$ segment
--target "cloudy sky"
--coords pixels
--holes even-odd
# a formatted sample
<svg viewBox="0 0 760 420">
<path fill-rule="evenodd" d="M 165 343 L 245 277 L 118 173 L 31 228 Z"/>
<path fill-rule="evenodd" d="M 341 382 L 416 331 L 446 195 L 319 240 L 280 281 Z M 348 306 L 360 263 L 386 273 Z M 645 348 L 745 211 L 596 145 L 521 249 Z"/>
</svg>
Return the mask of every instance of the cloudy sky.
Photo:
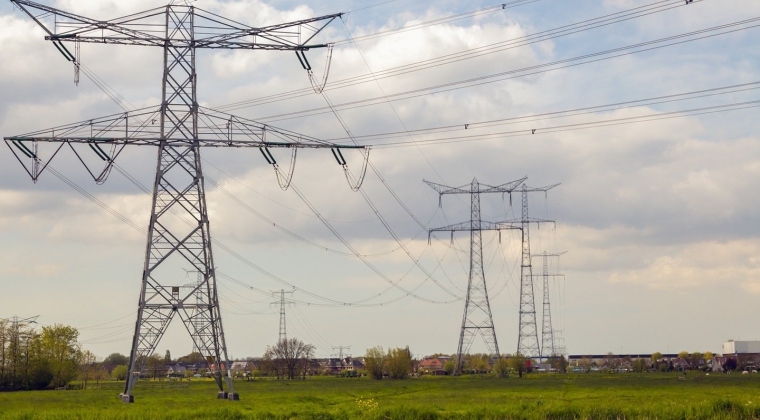
<svg viewBox="0 0 760 420">
<path fill-rule="evenodd" d="M 567 276 L 550 281 L 553 322 L 570 353 L 717 351 L 726 339 L 760 339 L 754 304 L 760 296 L 759 184 L 758 51 L 760 4 L 749 0 L 656 1 L 652 0 L 537 0 L 501 9 L 486 1 L 316 1 L 198 0 L 195 6 L 257 26 L 335 12 L 350 12 L 320 35 L 320 42 L 336 42 L 329 73 L 330 83 L 353 78 L 356 83 L 329 84 L 324 94 L 280 95 L 310 87 L 308 76 L 291 52 L 203 51 L 198 54 L 200 104 L 323 139 L 346 142 L 348 135 L 326 103 L 327 97 L 357 141 L 373 146 L 362 194 L 352 191 L 328 150 L 299 152 L 293 183 L 297 190 L 281 191 L 272 170 L 256 151 L 222 150 L 204 151 L 212 234 L 224 247 L 214 249 L 229 354 L 234 357 L 257 356 L 278 339 L 278 315 L 268 291 L 288 289 L 297 303 L 288 306 L 288 334 L 316 345 L 319 356 L 332 354 L 331 346 L 348 345 L 357 356 L 370 346 L 409 346 L 416 355 L 456 351 L 467 283 L 469 236 L 463 233 L 428 240 L 425 230 L 469 219 L 469 196 L 447 196 L 441 201 L 422 179 L 454 186 L 478 182 L 495 185 L 528 176 L 528 186 L 563 184 L 547 193 L 530 196 L 530 216 L 558 221 L 531 228 L 532 252 L 569 252 L 551 263 L 549 271 Z M 0 317 L 40 315 L 40 324 L 66 323 L 80 328 L 82 344 L 101 356 L 130 349 L 146 236 L 48 172 L 34 185 L 7 148 L 0 152 Z M 72 69 L 29 18 L 5 1 L 0 10 L 0 134 L 7 136 L 118 112 L 122 110 L 87 76 L 75 87 Z M 82 64 L 134 108 L 159 104 L 162 51 L 145 47 L 82 45 Z M 501 352 L 514 352 L 517 345 L 520 257 L 517 235 L 483 233 L 486 278 Z M 81 188 L 140 227 L 147 226 L 151 198 L 116 170 L 104 185 L 96 185 L 70 151 L 59 154 L 51 165 Z M 47 4 L 100 20 L 160 6 L 156 1 L 43 1 Z M 156 150 L 137 148 L 124 151 L 117 164 L 143 185 L 152 185 Z M 495 222 L 519 215 L 518 196 L 483 195 L 482 219 Z M 181 356 L 192 350 L 186 331 L 176 322 L 157 349 Z M 328 54 L 324 50 L 307 52 L 318 78 L 323 76 Z M 179 268 L 167 281 L 182 285 L 194 280 Z M 359 153 L 345 153 L 354 173 L 362 167 Z M 275 149 L 275 157 L 286 167 L 290 155 Z M 540 317 L 541 286 L 534 291 Z M 274 94 L 276 101 L 250 101 Z M 485 350 L 478 338 L 471 351 Z"/>
</svg>

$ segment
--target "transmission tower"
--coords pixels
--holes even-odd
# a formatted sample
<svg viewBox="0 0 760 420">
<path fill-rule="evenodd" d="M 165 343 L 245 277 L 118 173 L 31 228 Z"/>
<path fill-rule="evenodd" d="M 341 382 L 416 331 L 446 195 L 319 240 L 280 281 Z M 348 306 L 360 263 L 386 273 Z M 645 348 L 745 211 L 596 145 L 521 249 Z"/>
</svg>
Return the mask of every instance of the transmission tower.
<svg viewBox="0 0 760 420">
<path fill-rule="evenodd" d="M 333 351 L 334 350 L 338 349 L 338 353 L 336 355 L 340 358 L 338 359 L 343 360 L 343 355 L 344 355 L 343 351 L 346 350 L 350 350 L 351 346 L 332 346 Z M 352 356 L 349 353 L 348 357 Z"/>
<path fill-rule="evenodd" d="M 194 303 L 198 305 L 202 304 L 205 300 L 203 293 L 203 285 L 204 281 L 202 272 L 191 270 L 185 270 L 187 277 L 191 273 L 196 273 L 196 279 L 195 283 L 188 283 L 182 286 L 185 290 L 195 291 L 194 295 L 195 299 Z M 192 321 L 194 325 L 194 330 L 196 331 L 201 329 L 203 325 L 203 320 L 198 318 Z M 197 353 L 201 354 L 201 349 L 197 347 L 197 343 L 193 340 L 191 353 Z"/>
<path fill-rule="evenodd" d="M 451 187 L 422 180 L 439 193 L 439 205 L 441 205 L 442 196 L 448 194 L 469 194 L 471 199 L 471 216 L 470 221 L 430 230 L 429 235 L 435 232 L 451 232 L 452 238 L 455 231 L 470 231 L 470 266 L 467 291 L 460 335 L 457 351 L 456 374 L 461 374 L 463 357 L 469 350 L 476 335 L 480 333 L 490 353 L 500 358 L 500 354 L 489 301 L 483 265 L 482 236 L 482 231 L 494 230 L 498 231 L 521 228 L 497 223 L 481 221 L 480 194 L 489 193 L 510 193 L 522 184 L 527 178 L 523 178 L 518 180 L 497 186 L 491 186 L 478 183 L 477 179 L 473 179 L 470 184 L 459 187 Z"/>
<path fill-rule="evenodd" d="M 282 342 L 287 340 L 286 323 L 286 315 L 285 310 L 286 304 L 290 303 L 285 300 L 285 294 L 294 292 L 287 292 L 283 289 L 279 292 L 275 292 L 275 294 L 279 293 L 281 299 L 271 304 L 279 306 L 280 312 L 279 334 L 279 338 L 278 343 L 282 343 Z"/>
<path fill-rule="evenodd" d="M 541 358 L 539 343 L 535 302 L 530 246 L 530 224 L 553 223 L 555 221 L 532 218 L 529 217 L 528 204 L 528 197 L 530 192 L 547 192 L 560 184 L 535 188 L 522 184 L 521 192 L 522 198 L 522 218 L 508 221 L 503 224 L 510 226 L 520 226 L 522 233 L 521 281 L 520 288 L 519 320 L 518 341 L 517 352 L 528 358 Z"/>
<path fill-rule="evenodd" d="M 549 280 L 550 277 L 564 277 L 564 274 L 549 274 L 548 261 L 549 257 L 559 257 L 567 252 L 563 252 L 554 254 L 548 254 L 545 250 L 543 254 L 534 255 L 531 257 L 541 257 L 543 261 L 543 272 L 541 276 L 543 280 L 543 305 L 542 318 L 541 349 L 541 359 L 546 360 L 550 357 L 558 356 L 559 347 L 555 335 L 555 331 L 552 325 Z"/>
<path fill-rule="evenodd" d="M 240 399 L 233 389 L 219 304 L 200 152 L 201 147 L 257 148 L 273 168 L 282 188 L 287 188 L 292 178 L 296 150 L 300 148 L 329 148 L 351 182 L 345 160 L 339 149 L 364 147 L 337 145 L 199 106 L 197 98 L 196 52 L 200 49 L 236 49 L 294 51 L 304 68 L 310 70 L 304 51 L 329 45 L 309 43 L 341 13 L 259 28 L 249 26 L 186 4 L 173 4 L 111 20 L 96 20 L 25 0 L 9 0 L 42 27 L 48 40 L 73 64 L 77 75 L 80 64 L 79 54 L 72 54 L 64 44 L 73 43 L 77 52 L 81 43 L 112 44 L 159 47 L 163 52 L 162 101 L 160 105 L 11 137 L 4 138 L 10 150 L 35 182 L 55 155 L 67 144 L 97 183 L 107 180 L 115 160 L 127 145 L 155 146 L 158 150 L 151 211 L 135 329 L 130 356 L 129 371 L 121 401 L 133 403 L 132 390 L 146 359 L 152 354 L 174 316 L 178 315 L 203 356 L 219 387 L 218 398 Z M 180 265 L 189 264 L 203 275 L 202 283 L 189 292 L 183 291 L 172 280 Z M 271 148 L 289 148 L 292 152 L 290 172 L 282 175 Z M 44 157 L 39 145 L 55 144 Z M 202 303 L 191 303 L 191 296 L 202 295 Z M 363 150 L 365 171 L 369 150 Z M 105 168 L 91 170 L 92 161 Z M 223 375 L 230 393 L 224 391 Z"/>
</svg>

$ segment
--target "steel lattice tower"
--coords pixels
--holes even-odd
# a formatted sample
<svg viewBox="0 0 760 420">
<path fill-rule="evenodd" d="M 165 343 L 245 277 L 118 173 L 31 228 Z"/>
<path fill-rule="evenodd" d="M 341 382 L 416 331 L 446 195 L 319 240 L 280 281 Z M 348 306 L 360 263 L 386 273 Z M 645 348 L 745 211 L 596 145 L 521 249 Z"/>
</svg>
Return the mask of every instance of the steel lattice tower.
<svg viewBox="0 0 760 420">
<path fill-rule="evenodd" d="M 3 139 L 35 182 L 62 146 L 68 145 L 98 183 L 105 182 L 116 158 L 127 145 L 157 146 L 158 154 L 137 318 L 130 356 L 129 373 L 121 400 L 133 403 L 132 390 L 146 359 L 152 354 L 173 318 L 178 316 L 203 356 L 219 387 L 219 398 L 239 399 L 233 389 L 219 303 L 200 151 L 201 147 L 258 148 L 273 167 L 282 187 L 281 172 L 269 148 L 289 148 L 294 152 L 300 148 L 330 148 L 343 169 L 348 171 L 339 149 L 360 147 L 337 145 L 199 106 L 197 95 L 196 50 L 201 49 L 237 49 L 295 51 L 304 68 L 310 70 L 304 51 L 327 46 L 308 43 L 341 13 L 260 28 L 252 27 L 192 6 L 172 4 L 108 21 L 96 20 L 24 0 L 10 0 L 41 26 L 55 46 L 79 70 L 79 43 L 89 43 L 160 47 L 163 51 L 162 103 L 157 107 L 132 111 Z M 188 263 L 202 275 L 202 282 L 187 292 L 175 282 L 175 272 Z M 91 170 L 84 157 L 85 152 L 94 154 L 105 167 L 101 172 Z M 58 143 L 57 149 L 45 160 L 38 149 L 40 143 Z M 76 54 L 71 54 L 64 44 L 74 42 Z M 290 175 L 284 176 L 286 188 L 292 178 L 292 164 Z M 230 393 L 224 391 L 223 375 Z"/>
<path fill-rule="evenodd" d="M 548 257 L 558 257 L 564 254 L 565 252 L 554 254 L 548 254 L 545 250 L 543 254 L 533 255 L 533 257 L 541 257 L 543 265 L 543 272 L 541 276 L 543 283 L 543 297 L 541 343 L 541 358 L 544 360 L 559 355 L 558 348 L 555 338 L 555 331 L 552 324 L 549 281 L 550 277 L 565 277 L 561 274 L 549 274 Z"/>
<path fill-rule="evenodd" d="M 553 223 L 555 221 L 538 219 L 529 217 L 528 200 L 529 192 L 546 192 L 560 184 L 543 187 L 533 188 L 523 184 L 521 190 L 522 206 L 522 214 L 520 219 L 504 222 L 510 226 L 520 226 L 522 233 L 521 280 L 520 287 L 519 320 L 518 341 L 517 352 L 528 358 L 541 358 L 540 344 L 538 336 L 537 319 L 535 304 L 534 288 L 530 248 L 530 224 Z"/>
<path fill-rule="evenodd" d="M 470 231 L 470 264 L 467 291 L 460 335 L 457 351 L 456 373 L 461 375 L 463 357 L 469 350 L 476 335 L 480 333 L 489 352 L 499 358 L 500 353 L 489 300 L 483 264 L 482 237 L 482 230 L 495 230 L 520 229 L 512 226 L 501 226 L 497 223 L 481 221 L 480 194 L 485 193 L 511 193 L 528 178 L 523 178 L 498 186 L 491 186 L 478 183 L 477 179 L 473 179 L 469 186 L 451 187 L 425 181 L 429 186 L 439 193 L 439 203 L 444 194 L 469 194 L 471 199 L 471 221 L 429 230 L 429 236 L 433 232 L 451 232 L 452 236 L 455 231 Z"/>
<path fill-rule="evenodd" d="M 278 344 L 283 342 L 287 340 L 286 321 L 286 317 L 285 308 L 286 304 L 285 295 L 287 293 L 293 293 L 291 292 L 287 292 L 283 289 L 279 292 L 280 300 L 276 302 L 273 302 L 274 305 L 278 305 L 280 309 L 279 332 Z"/>
</svg>

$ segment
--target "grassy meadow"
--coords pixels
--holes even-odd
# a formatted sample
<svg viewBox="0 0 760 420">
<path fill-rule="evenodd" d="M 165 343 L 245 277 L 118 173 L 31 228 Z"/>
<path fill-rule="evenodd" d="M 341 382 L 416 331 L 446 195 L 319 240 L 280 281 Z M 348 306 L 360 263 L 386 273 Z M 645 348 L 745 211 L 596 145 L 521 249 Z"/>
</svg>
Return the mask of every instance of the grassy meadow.
<svg viewBox="0 0 760 420">
<path fill-rule="evenodd" d="M 237 381 L 235 386 L 241 397 L 239 402 L 217 400 L 214 382 L 199 379 L 167 387 L 167 382 L 139 382 L 134 391 L 136 404 L 123 404 L 119 401 L 120 383 L 105 383 L 99 389 L 0 393 L 0 419 L 329 419 L 639 419 L 760 419 L 760 375 L 649 374 L 557 374 L 529 375 L 525 378 L 463 377 L 430 377 L 377 381 L 365 378 L 354 379 L 325 377 L 292 381 L 258 380 L 253 382 Z"/>
</svg>

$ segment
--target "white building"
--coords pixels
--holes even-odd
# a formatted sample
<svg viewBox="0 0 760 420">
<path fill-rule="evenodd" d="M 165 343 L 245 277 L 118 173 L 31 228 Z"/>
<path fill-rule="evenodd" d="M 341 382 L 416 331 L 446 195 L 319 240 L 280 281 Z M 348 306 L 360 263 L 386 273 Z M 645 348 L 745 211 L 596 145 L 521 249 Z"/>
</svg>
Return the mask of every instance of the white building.
<svg viewBox="0 0 760 420">
<path fill-rule="evenodd" d="M 722 351 L 723 355 L 752 354 L 760 354 L 760 341 L 738 341 L 730 340 L 723 344 Z"/>
</svg>

